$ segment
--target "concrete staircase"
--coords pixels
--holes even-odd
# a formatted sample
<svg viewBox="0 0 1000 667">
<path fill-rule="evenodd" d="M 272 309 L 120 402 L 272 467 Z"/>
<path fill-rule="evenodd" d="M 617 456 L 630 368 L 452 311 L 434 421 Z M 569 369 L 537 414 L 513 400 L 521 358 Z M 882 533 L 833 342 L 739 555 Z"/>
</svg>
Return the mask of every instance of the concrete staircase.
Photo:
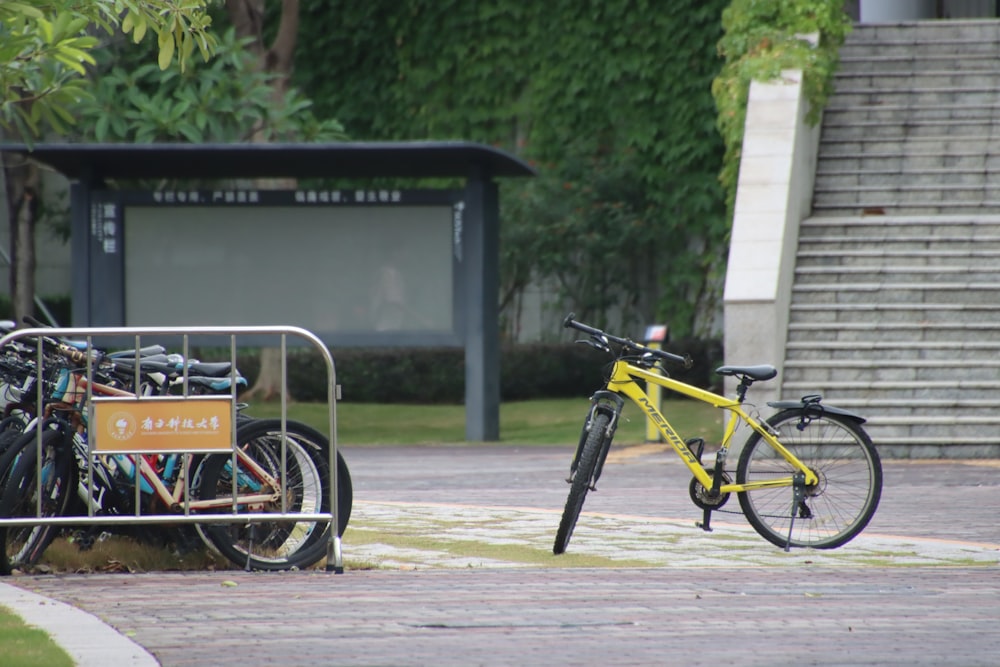
<svg viewBox="0 0 1000 667">
<path fill-rule="evenodd" d="M 787 398 L 818 390 L 830 403 L 853 409 L 869 417 L 870 433 L 884 455 L 904 457 L 1000 457 L 1000 20 L 857 26 L 843 48 L 835 95 L 824 115 L 811 216 L 800 227 L 782 392 Z"/>
</svg>

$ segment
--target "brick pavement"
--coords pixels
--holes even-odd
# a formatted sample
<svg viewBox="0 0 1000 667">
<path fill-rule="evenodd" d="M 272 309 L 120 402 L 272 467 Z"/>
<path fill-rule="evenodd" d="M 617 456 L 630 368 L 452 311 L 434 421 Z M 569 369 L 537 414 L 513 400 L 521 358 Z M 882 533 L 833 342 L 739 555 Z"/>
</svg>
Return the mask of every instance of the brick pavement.
<svg viewBox="0 0 1000 667">
<path fill-rule="evenodd" d="M 166 667 L 189 665 L 535 665 L 559 663 L 631 665 L 742 663 L 748 665 L 1000 665 L 1000 578 L 995 554 L 1000 554 L 998 462 L 886 462 L 886 487 L 881 508 L 861 540 L 888 540 L 891 552 L 879 562 L 863 559 L 822 560 L 801 551 L 778 563 L 767 561 L 780 552 L 758 539 L 753 547 L 763 560 L 729 568 L 717 557 L 731 546 L 692 550 L 689 544 L 673 550 L 673 567 L 566 568 L 555 563 L 517 567 L 462 567 L 418 561 L 339 575 L 316 572 L 267 574 L 238 572 L 16 577 L 6 582 L 90 612 L 145 648 Z M 457 505 L 491 509 L 508 521 L 515 503 L 530 516 L 556 512 L 564 501 L 565 486 L 558 483 L 569 460 L 566 449 L 484 447 L 480 448 L 377 448 L 346 451 L 360 507 L 356 527 L 367 521 L 365 507 Z M 599 492 L 588 499 L 586 510 L 610 516 L 628 535 L 630 526 L 663 524 L 668 532 L 699 538 L 690 523 L 697 515 L 686 496 L 685 474 L 653 449 L 616 452 Z M 930 555 L 932 565 L 902 566 L 903 544 Z M 586 550 L 589 540 L 581 532 L 570 549 Z M 495 524 L 495 542 L 505 539 L 503 522 Z M 975 554 L 980 564 L 961 563 L 962 553 Z M 345 558 L 353 558 L 349 531 L 344 544 Z M 746 530 L 734 516 L 730 533 Z M 830 553 L 850 554 L 856 543 Z M 548 551 L 552 534 L 537 549 Z"/>
<path fill-rule="evenodd" d="M 637 569 L 350 571 L 341 575 L 302 572 L 285 574 L 217 573 L 33 578 L 19 583 L 92 612 L 148 649 L 164 666 L 369 665 L 706 665 L 735 662 L 745 665 L 995 666 L 1000 652 L 1000 578 L 997 573 L 968 568 L 736 569 L 693 567 L 689 570 Z"/>
</svg>

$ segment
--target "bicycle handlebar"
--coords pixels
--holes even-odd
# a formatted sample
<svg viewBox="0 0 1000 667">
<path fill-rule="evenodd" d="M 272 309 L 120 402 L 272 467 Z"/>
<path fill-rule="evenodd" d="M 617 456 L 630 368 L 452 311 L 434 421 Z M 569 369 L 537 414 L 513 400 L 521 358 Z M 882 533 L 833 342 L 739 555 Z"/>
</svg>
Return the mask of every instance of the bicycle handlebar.
<svg viewBox="0 0 1000 667">
<path fill-rule="evenodd" d="M 43 335 L 40 340 L 46 345 L 69 361 L 76 363 L 84 362 L 88 356 L 87 352 L 75 348 L 57 339 Z M 23 321 L 34 328 L 50 328 L 48 325 L 30 316 L 24 316 Z"/>
<path fill-rule="evenodd" d="M 577 321 L 574 313 L 569 313 L 563 323 L 564 328 L 573 328 L 594 337 L 598 337 L 624 347 L 668 361 L 681 364 L 688 369 L 692 367 L 693 361 L 689 355 L 682 356 L 661 350 L 647 347 L 627 338 L 618 337 Z"/>
</svg>

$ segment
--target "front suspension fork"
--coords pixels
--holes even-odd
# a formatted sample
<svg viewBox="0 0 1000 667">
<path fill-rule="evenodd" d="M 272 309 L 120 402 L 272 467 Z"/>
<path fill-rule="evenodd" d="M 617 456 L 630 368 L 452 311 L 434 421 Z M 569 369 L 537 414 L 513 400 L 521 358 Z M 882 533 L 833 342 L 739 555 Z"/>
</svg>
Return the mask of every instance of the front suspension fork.
<svg viewBox="0 0 1000 667">
<path fill-rule="evenodd" d="M 610 416 L 606 434 L 602 441 L 602 447 L 596 463 L 590 486 L 595 491 L 596 483 L 602 472 L 618 422 L 621 412 L 624 407 L 624 399 L 616 393 L 605 390 L 600 390 L 591 397 L 591 408 L 582 431 L 571 466 L 571 473 L 566 482 L 571 482 L 576 471 L 582 451 L 594 423 L 595 416 L 602 412 Z"/>
</svg>

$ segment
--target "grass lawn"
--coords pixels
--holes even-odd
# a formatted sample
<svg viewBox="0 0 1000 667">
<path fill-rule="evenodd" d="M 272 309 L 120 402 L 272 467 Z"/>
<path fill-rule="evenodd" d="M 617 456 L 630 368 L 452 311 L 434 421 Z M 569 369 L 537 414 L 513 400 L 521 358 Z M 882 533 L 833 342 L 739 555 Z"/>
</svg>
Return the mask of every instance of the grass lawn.
<svg viewBox="0 0 1000 667">
<path fill-rule="evenodd" d="M 44 631 L 27 625 L 7 608 L 0 605 L 0 646 L 3 652 L 2 664 L 6 667 L 36 667 L 42 665 L 49 667 L 72 667 L 74 663 L 68 654 L 52 641 Z"/>
<path fill-rule="evenodd" d="M 463 405 L 388 405 L 339 402 L 337 406 L 338 444 L 345 445 L 459 443 L 465 442 L 465 410 Z M 551 399 L 502 403 L 500 410 L 500 436 L 502 442 L 516 444 L 559 445 L 576 445 L 582 424 L 589 408 L 589 401 L 585 398 L 570 399 Z M 681 399 L 664 401 L 662 411 L 683 438 L 702 437 L 709 443 L 717 443 L 721 436 L 724 412 L 699 402 Z M 646 421 L 635 405 L 628 404 L 614 442 L 620 444 L 636 444 L 646 441 Z M 303 421 L 324 433 L 328 431 L 328 414 L 325 404 L 307 403 L 289 403 L 288 418 Z M 280 417 L 280 402 L 255 402 L 244 412 L 255 417 Z"/>
</svg>

